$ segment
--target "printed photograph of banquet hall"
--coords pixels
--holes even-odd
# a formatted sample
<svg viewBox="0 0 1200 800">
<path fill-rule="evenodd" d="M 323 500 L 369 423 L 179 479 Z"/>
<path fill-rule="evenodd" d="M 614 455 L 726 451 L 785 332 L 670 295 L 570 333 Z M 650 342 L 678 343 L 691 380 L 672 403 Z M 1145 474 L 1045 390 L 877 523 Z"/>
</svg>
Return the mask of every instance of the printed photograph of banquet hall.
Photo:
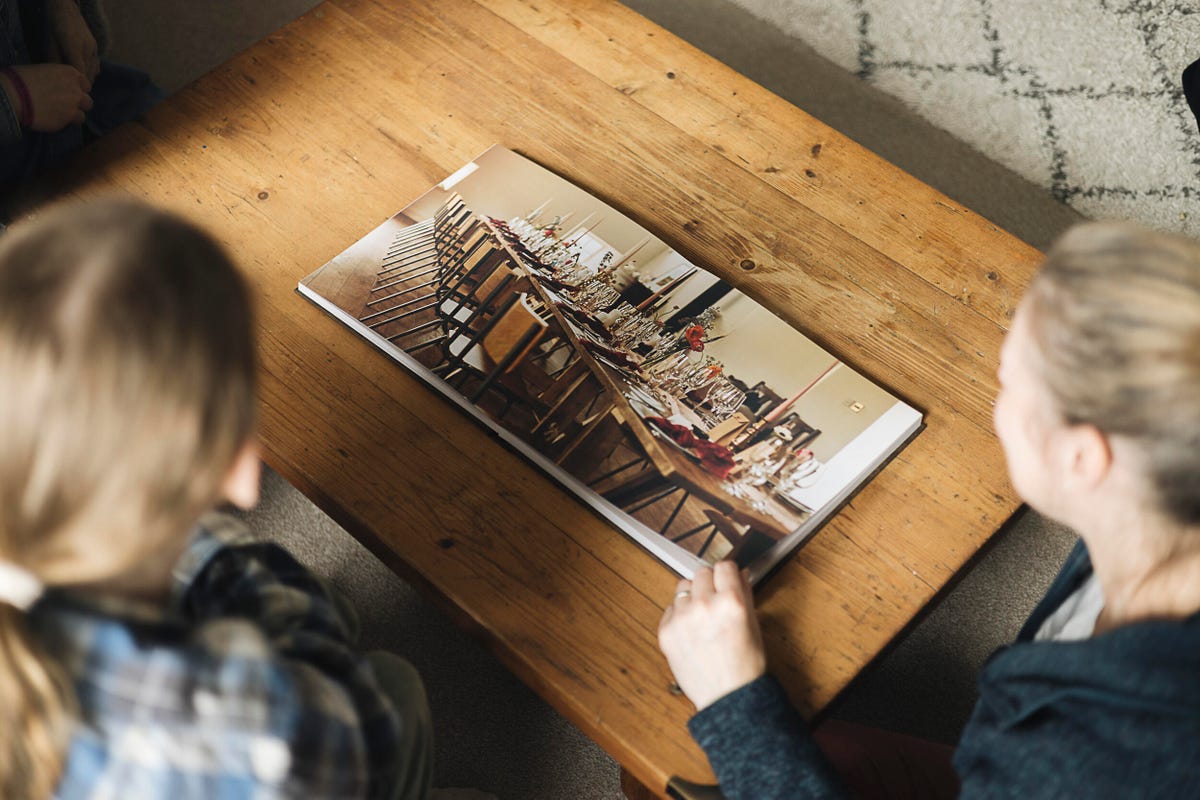
<svg viewBox="0 0 1200 800">
<path fill-rule="evenodd" d="M 423 377 L 464 396 L 482 419 L 513 434 L 586 501 L 609 503 L 627 531 L 710 563 L 731 556 L 745 566 L 864 476 L 861 453 L 849 460 L 842 451 L 899 402 L 896 398 L 842 364 L 764 308 L 684 258 L 624 215 L 536 164 L 498 145 L 430 191 L 301 283 L 301 292 L 325 306 L 376 344 L 405 354 L 401 361 Z"/>
</svg>

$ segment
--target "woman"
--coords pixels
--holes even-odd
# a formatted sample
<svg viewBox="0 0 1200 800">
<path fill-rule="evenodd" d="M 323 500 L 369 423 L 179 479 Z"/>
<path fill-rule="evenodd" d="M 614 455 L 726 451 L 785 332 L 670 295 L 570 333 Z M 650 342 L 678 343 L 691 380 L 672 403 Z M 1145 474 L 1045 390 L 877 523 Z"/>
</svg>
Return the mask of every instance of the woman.
<svg viewBox="0 0 1200 800">
<path fill-rule="evenodd" d="M 1021 305 L 1001 353 L 995 424 L 1016 490 L 1032 508 L 1077 530 L 1082 539 L 1013 644 L 993 654 L 979 678 L 980 698 L 952 760 L 964 797 L 1200 797 L 1200 246 L 1191 241 L 1109 222 L 1075 227 L 1052 248 Z M 682 583 L 660 626 L 660 644 L 681 687 L 699 708 L 688 727 L 706 751 L 728 799 L 846 796 L 845 786 L 773 679 L 768 677 L 749 588 L 729 563 Z"/>
</svg>

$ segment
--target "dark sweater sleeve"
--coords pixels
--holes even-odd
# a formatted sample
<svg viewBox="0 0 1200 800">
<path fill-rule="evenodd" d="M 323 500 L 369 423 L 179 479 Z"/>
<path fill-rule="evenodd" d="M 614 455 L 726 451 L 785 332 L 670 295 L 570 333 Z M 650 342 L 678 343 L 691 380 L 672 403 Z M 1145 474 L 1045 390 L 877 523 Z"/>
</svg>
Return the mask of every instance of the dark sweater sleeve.
<svg viewBox="0 0 1200 800">
<path fill-rule="evenodd" d="M 19 141 L 22 137 L 22 132 L 17 113 L 10 102 L 7 93 L 0 87 L 0 146 L 6 146 Z"/>
<path fill-rule="evenodd" d="M 101 0 L 79 0 L 81 13 L 90 30 L 97 41 L 99 56 L 104 57 L 109 50 L 110 38 L 108 21 Z"/>
<path fill-rule="evenodd" d="M 808 733 L 807 725 L 790 703 L 779 683 L 771 676 L 765 675 L 729 694 L 697 713 L 688 723 L 689 731 L 707 755 L 727 800 L 770 800 L 844 798 L 849 796 L 835 772 Z"/>
</svg>

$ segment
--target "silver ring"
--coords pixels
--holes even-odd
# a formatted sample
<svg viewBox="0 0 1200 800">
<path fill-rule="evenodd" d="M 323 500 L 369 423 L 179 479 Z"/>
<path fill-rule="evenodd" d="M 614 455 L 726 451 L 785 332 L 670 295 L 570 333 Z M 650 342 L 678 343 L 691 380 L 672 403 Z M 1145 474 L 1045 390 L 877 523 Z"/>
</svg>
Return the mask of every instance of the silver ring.
<svg viewBox="0 0 1200 800">
<path fill-rule="evenodd" d="M 682 590 L 675 593 L 674 598 L 676 601 L 691 596 L 691 590 Z"/>
</svg>

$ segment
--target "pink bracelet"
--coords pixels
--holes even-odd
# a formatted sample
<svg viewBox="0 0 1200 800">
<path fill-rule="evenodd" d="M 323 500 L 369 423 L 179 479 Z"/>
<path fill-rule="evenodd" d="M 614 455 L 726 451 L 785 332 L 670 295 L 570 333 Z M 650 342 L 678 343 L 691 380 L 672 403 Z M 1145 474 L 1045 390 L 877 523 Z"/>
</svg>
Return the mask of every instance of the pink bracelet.
<svg viewBox="0 0 1200 800">
<path fill-rule="evenodd" d="M 14 88 L 20 101 L 19 120 L 20 127 L 31 128 L 33 121 L 33 106 L 32 99 L 27 86 L 17 71 L 11 67 L 4 67 L 0 69 L 0 74 L 8 77 Z"/>
</svg>

